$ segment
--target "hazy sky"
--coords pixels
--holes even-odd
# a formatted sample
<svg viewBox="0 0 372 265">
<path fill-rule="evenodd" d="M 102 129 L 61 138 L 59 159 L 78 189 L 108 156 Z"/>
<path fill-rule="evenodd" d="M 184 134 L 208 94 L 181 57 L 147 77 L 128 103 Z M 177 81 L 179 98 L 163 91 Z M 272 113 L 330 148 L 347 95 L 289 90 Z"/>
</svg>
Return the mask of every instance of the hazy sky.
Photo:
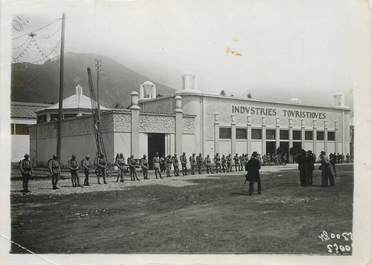
<svg viewBox="0 0 372 265">
<path fill-rule="evenodd" d="M 355 71 L 358 61 L 354 60 L 354 54 L 364 37 L 368 15 L 365 1 L 343 0 L 253 0 L 239 1 L 157 0 L 155 1 L 99 1 L 71 6 L 59 6 L 54 12 L 66 10 L 66 51 L 97 53 L 108 56 L 128 67 L 157 81 L 177 89 L 181 88 L 181 75 L 186 72 L 191 72 L 197 75 L 198 88 L 203 91 L 217 93 L 222 89 L 235 95 L 246 94 L 248 90 L 255 98 L 285 100 L 292 97 L 300 98 L 303 102 L 324 105 L 332 104 L 332 94 L 341 90 L 350 98 L 355 82 Z M 29 21 L 20 32 L 42 25 L 59 16 L 59 12 L 46 15 L 22 15 Z M 44 49 L 52 49 L 56 42 L 51 40 Z"/>
</svg>

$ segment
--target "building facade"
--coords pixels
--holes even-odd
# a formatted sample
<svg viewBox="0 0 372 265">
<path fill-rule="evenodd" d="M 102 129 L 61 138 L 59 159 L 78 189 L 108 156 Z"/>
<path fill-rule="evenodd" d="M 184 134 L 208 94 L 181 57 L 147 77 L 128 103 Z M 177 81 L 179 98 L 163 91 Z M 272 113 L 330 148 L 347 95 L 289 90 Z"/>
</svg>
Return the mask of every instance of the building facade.
<svg viewBox="0 0 372 265">
<path fill-rule="evenodd" d="M 156 88 L 153 84 L 147 83 L 140 88 L 140 92 L 131 92 L 131 106 L 127 109 L 120 109 L 104 110 L 102 114 L 102 131 L 109 162 L 113 162 L 117 153 L 123 153 L 125 157 L 132 155 L 136 158 L 140 158 L 145 154 L 151 159 L 157 151 L 161 155 L 185 153 L 189 155 L 193 153 L 207 155 L 234 153 L 251 153 L 255 151 L 261 154 L 273 154 L 279 149 L 290 157 L 292 153 L 302 149 L 311 150 L 318 156 L 321 152 L 350 154 L 350 109 L 344 105 L 342 95 L 335 95 L 335 107 L 326 107 L 265 101 L 252 99 L 205 94 L 195 88 L 195 77 L 184 76 L 184 89 L 177 92 L 176 96 L 156 98 Z M 96 154 L 92 115 L 84 115 L 79 117 L 75 116 L 63 120 L 62 127 L 62 161 L 67 161 L 72 154 L 82 157 L 88 154 L 94 158 Z M 56 129 L 55 122 L 51 121 L 37 124 L 31 128 L 31 155 L 34 159 L 35 164 L 43 164 L 55 153 L 56 139 Z M 43 114 L 46 110 L 37 112 Z"/>
</svg>

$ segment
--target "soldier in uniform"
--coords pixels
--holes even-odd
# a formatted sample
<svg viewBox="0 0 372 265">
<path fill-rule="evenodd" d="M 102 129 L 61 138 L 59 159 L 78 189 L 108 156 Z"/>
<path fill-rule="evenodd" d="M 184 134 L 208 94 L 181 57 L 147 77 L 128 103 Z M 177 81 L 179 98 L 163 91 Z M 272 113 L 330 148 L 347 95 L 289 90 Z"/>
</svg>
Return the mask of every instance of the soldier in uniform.
<svg viewBox="0 0 372 265">
<path fill-rule="evenodd" d="M 100 182 L 100 177 L 102 177 L 105 185 L 106 184 L 107 184 L 106 180 L 106 176 L 107 164 L 105 158 L 103 154 L 100 154 L 97 161 L 96 170 L 97 174 L 98 184 L 102 184 Z"/>
<path fill-rule="evenodd" d="M 135 160 L 133 155 L 131 155 L 129 161 L 129 167 L 131 179 L 133 181 L 138 180 L 139 182 L 139 179 L 137 175 L 136 168 L 136 160 Z"/>
<path fill-rule="evenodd" d="M 145 154 L 144 156 L 143 154 L 143 157 L 140 162 L 141 167 L 144 179 L 148 179 L 148 161 Z"/>
<path fill-rule="evenodd" d="M 180 159 L 182 168 L 182 172 L 183 176 L 187 175 L 187 159 L 184 151 L 181 157 L 180 155 Z"/>
<path fill-rule="evenodd" d="M 193 153 L 192 156 L 189 157 L 190 167 L 191 171 L 191 175 L 194 175 L 195 173 L 196 162 L 195 153 Z"/>
<path fill-rule="evenodd" d="M 84 186 L 89 186 L 89 177 L 90 163 L 90 159 L 89 155 L 85 155 L 87 156 L 81 161 L 81 166 L 84 171 L 85 177 L 84 182 Z"/>
<path fill-rule="evenodd" d="M 227 166 L 227 172 L 232 172 L 232 159 L 231 154 L 228 154 L 226 158 Z"/>
<path fill-rule="evenodd" d="M 234 157 L 234 161 L 235 171 L 239 171 L 240 169 L 240 167 L 239 160 L 240 162 L 238 154 L 236 153 Z"/>
<path fill-rule="evenodd" d="M 328 185 L 328 180 L 330 184 L 330 186 L 334 186 L 335 184 L 333 168 L 328 159 L 325 152 L 323 151 L 322 151 L 319 158 L 320 158 L 321 166 L 321 184 L 323 187 L 327 187 Z"/>
<path fill-rule="evenodd" d="M 79 165 L 76 159 L 76 156 L 74 155 L 73 154 L 71 158 L 68 162 L 68 164 L 70 171 L 71 177 L 72 187 L 80 187 L 80 184 L 78 175 Z"/>
<path fill-rule="evenodd" d="M 220 173 L 221 171 L 221 160 L 219 154 L 220 153 L 216 153 L 215 158 L 214 156 L 214 161 L 216 169 L 216 173 Z"/>
<path fill-rule="evenodd" d="M 221 162 L 222 172 L 224 172 L 225 174 L 226 170 L 226 159 L 225 155 L 222 155 L 221 160 Z"/>
<path fill-rule="evenodd" d="M 57 156 L 53 154 L 52 159 L 51 158 L 48 162 L 48 167 L 51 175 L 52 181 L 52 185 L 53 189 L 58 189 L 57 184 L 57 183 L 59 179 L 61 170 L 60 169 L 60 165 L 57 159 Z"/>
<path fill-rule="evenodd" d="M 160 171 L 161 173 L 165 173 L 166 169 L 165 159 L 162 155 L 160 158 Z"/>
<path fill-rule="evenodd" d="M 253 152 L 251 158 L 248 162 L 246 166 L 246 169 L 247 173 L 246 177 L 249 182 L 249 195 L 251 196 L 254 190 L 254 183 L 257 182 L 258 190 L 258 194 L 261 194 L 261 186 L 260 175 L 259 171 L 261 167 L 261 163 L 259 159 L 258 158 L 258 154 L 257 152 Z"/>
<path fill-rule="evenodd" d="M 171 172 L 172 164 L 172 162 L 173 164 L 172 159 L 170 155 L 168 155 L 165 160 L 166 170 L 166 175 L 167 177 L 171 177 L 170 172 Z"/>
<path fill-rule="evenodd" d="M 209 155 L 207 155 L 205 159 L 205 162 L 207 174 L 212 173 L 213 173 L 212 170 L 212 166 L 211 168 L 212 164 L 211 159 Z"/>
<path fill-rule="evenodd" d="M 32 176 L 32 168 L 30 159 L 28 154 L 24 154 L 24 159 L 20 161 L 19 166 L 22 177 L 23 185 L 23 192 L 25 193 L 30 192 L 28 188 L 28 182 L 29 180 Z"/>
<path fill-rule="evenodd" d="M 179 176 L 179 166 L 177 154 L 175 154 L 172 159 L 174 171 L 174 175 L 177 176 Z"/>
<path fill-rule="evenodd" d="M 116 182 L 118 182 L 120 178 L 120 182 L 124 182 L 125 170 L 125 159 L 122 153 L 121 152 L 119 156 L 116 160 L 116 166 L 117 166 L 119 170 Z"/>
<path fill-rule="evenodd" d="M 198 169 L 198 174 L 202 174 L 202 168 L 203 162 L 203 158 L 201 153 L 199 153 L 199 154 L 196 158 L 197 165 Z"/>
<path fill-rule="evenodd" d="M 158 179 L 158 175 L 159 173 L 159 177 L 162 178 L 160 170 L 160 159 L 158 153 L 156 152 L 155 156 L 153 158 L 153 165 L 155 173 L 156 179 Z"/>
</svg>

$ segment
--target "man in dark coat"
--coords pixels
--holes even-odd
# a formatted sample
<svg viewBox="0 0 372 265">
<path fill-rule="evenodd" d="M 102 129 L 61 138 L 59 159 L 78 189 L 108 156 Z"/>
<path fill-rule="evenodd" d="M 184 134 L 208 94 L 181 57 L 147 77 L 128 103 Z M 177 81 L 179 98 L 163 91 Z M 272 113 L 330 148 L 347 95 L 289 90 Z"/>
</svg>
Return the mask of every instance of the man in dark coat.
<svg viewBox="0 0 372 265">
<path fill-rule="evenodd" d="M 306 151 L 302 149 L 298 155 L 297 157 L 298 169 L 300 172 L 300 185 L 302 186 L 306 186 L 307 183 L 306 182 L 307 177 L 306 176 Z"/>
<path fill-rule="evenodd" d="M 312 185 L 313 183 L 313 173 L 315 160 L 315 156 L 313 155 L 312 151 L 308 150 L 306 154 L 305 162 L 305 166 L 306 184 L 308 185 Z"/>
<path fill-rule="evenodd" d="M 257 152 L 253 152 L 251 158 L 246 165 L 246 169 L 247 173 L 246 177 L 249 182 L 249 195 L 251 196 L 254 190 L 254 183 L 257 182 L 258 190 L 258 194 L 261 194 L 261 186 L 260 175 L 259 171 L 261 167 L 261 164 L 258 158 L 258 154 Z"/>
<path fill-rule="evenodd" d="M 327 187 L 329 181 L 330 186 L 334 186 L 335 184 L 334 173 L 332 165 L 331 165 L 329 160 L 324 151 L 322 151 L 319 158 L 320 158 L 321 166 L 321 184 L 323 187 Z"/>
<path fill-rule="evenodd" d="M 23 183 L 23 192 L 25 193 L 30 192 L 28 188 L 28 182 L 31 177 L 32 177 L 32 168 L 30 159 L 28 154 L 24 154 L 24 159 L 20 161 L 19 167 L 21 172 Z"/>
</svg>

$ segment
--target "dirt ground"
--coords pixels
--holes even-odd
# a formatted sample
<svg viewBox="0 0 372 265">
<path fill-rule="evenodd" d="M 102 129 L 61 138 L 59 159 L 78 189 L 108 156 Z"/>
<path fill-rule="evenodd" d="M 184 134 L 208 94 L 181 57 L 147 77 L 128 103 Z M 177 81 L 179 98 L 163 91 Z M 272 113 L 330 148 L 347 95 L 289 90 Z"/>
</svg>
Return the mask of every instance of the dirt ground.
<svg viewBox="0 0 372 265">
<path fill-rule="evenodd" d="M 336 187 L 320 187 L 320 170 L 315 170 L 314 185 L 310 187 L 299 187 L 298 172 L 295 168 L 266 167 L 262 171 L 262 180 L 263 194 L 248 196 L 248 188 L 241 173 L 166 178 L 162 180 L 116 183 L 112 177 L 107 185 L 96 185 L 96 179 L 92 179 L 90 187 L 72 188 L 69 180 L 64 180 L 60 183 L 61 189 L 57 191 L 50 190 L 50 180 L 39 180 L 29 183 L 33 192 L 27 195 L 20 194 L 21 182 L 12 180 L 11 194 L 12 240 L 37 253 L 239 253 L 283 253 L 330 254 L 328 244 L 351 244 L 340 239 L 333 239 L 323 242 L 318 236 L 324 231 L 337 234 L 351 232 L 352 226 L 353 165 L 337 165 Z M 26 251 L 13 244 L 11 253 L 22 253 Z"/>
</svg>

